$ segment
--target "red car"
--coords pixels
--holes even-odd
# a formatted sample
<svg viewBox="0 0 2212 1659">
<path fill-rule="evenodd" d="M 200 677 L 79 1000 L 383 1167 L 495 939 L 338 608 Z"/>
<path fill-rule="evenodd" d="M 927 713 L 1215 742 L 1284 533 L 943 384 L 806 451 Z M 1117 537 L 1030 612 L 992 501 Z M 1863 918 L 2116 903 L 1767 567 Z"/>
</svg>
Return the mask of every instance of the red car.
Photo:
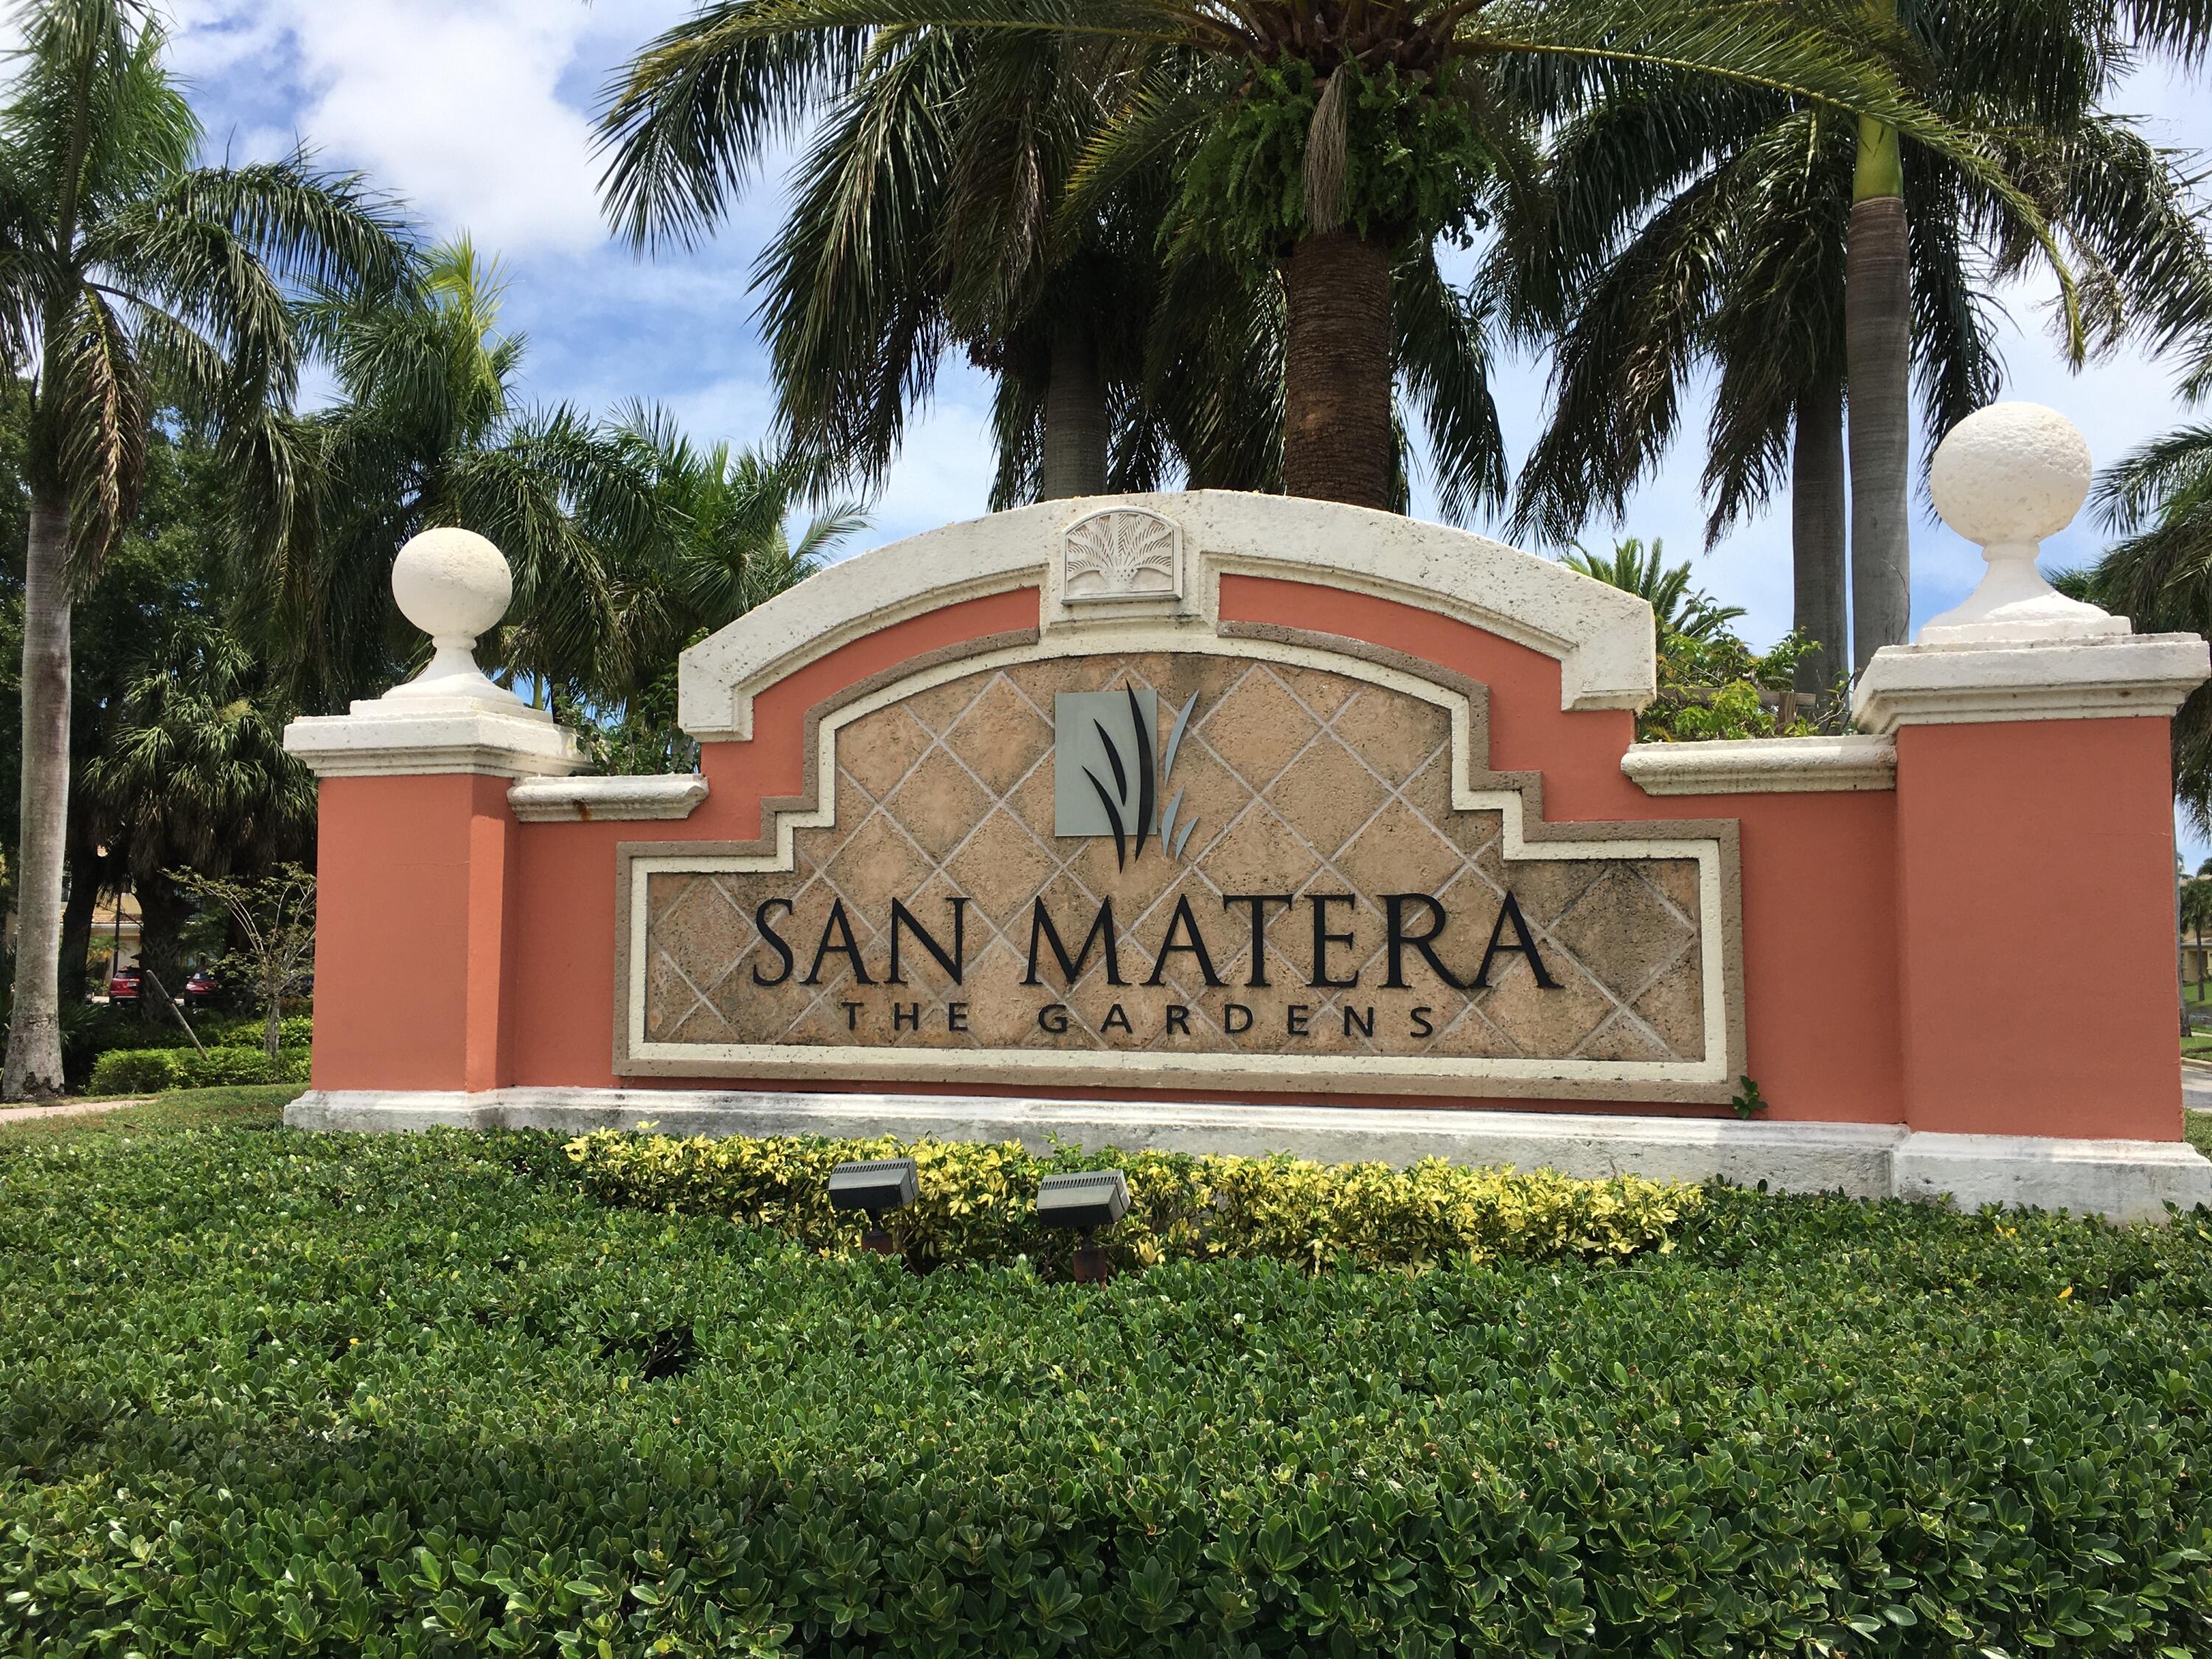
<svg viewBox="0 0 2212 1659">
<path fill-rule="evenodd" d="M 136 964 L 129 964 L 115 971 L 109 982 L 108 993 L 111 1004 L 136 1002 L 140 997 L 143 969 Z"/>
<path fill-rule="evenodd" d="M 221 989 L 220 985 L 206 969 L 193 971 L 184 986 L 183 995 L 187 1008 L 199 1009 L 210 1006 Z"/>
</svg>

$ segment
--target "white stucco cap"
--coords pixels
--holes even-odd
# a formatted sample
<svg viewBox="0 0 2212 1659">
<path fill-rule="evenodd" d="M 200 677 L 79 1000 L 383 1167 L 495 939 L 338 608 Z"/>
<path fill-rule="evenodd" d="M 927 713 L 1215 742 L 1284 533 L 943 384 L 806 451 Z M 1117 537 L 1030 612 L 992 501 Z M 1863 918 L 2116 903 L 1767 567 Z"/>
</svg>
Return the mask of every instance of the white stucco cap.
<svg viewBox="0 0 2212 1659">
<path fill-rule="evenodd" d="M 1864 731 L 1884 735 L 1906 725 L 1969 724 L 2045 720 L 2170 717 L 2212 671 L 2212 647 L 2197 634 L 2170 634 L 1891 647 L 1879 650 L 1861 676 L 1853 696 L 1853 720 Z"/>
<path fill-rule="evenodd" d="M 420 674 L 378 699 L 356 701 L 344 715 L 302 717 L 286 726 L 283 746 L 321 777 L 475 774 L 516 778 L 568 775 L 586 764 L 573 735 L 481 672 L 472 657 L 476 639 L 501 621 L 512 598 L 512 575 L 505 557 L 490 540 L 466 530 L 443 526 L 419 533 L 399 550 L 391 577 L 395 601 L 410 621 L 433 638 L 434 655 Z"/>
<path fill-rule="evenodd" d="M 1562 707 L 1570 710 L 1642 708 L 1656 690 L 1653 616 L 1645 602 L 1540 557 L 1470 532 L 1383 512 L 1280 495 L 1206 489 L 1052 501 L 957 524 L 882 546 L 818 572 L 683 653 L 679 678 L 679 722 L 690 735 L 706 741 L 749 738 L 754 696 L 769 685 L 852 640 L 947 604 L 1026 586 L 1039 587 L 1043 629 L 1105 626 L 1115 610 L 1085 592 L 1071 606 L 1061 595 L 1068 530 L 1118 509 L 1165 521 L 1177 534 L 1176 592 L 1129 592 L 1130 610 L 1195 629 L 1217 625 L 1218 579 L 1227 574 L 1261 575 L 1367 593 L 1438 611 L 1527 646 L 1560 662 Z M 1189 579 L 1182 576 L 1182 549 L 1190 553 Z"/>
</svg>

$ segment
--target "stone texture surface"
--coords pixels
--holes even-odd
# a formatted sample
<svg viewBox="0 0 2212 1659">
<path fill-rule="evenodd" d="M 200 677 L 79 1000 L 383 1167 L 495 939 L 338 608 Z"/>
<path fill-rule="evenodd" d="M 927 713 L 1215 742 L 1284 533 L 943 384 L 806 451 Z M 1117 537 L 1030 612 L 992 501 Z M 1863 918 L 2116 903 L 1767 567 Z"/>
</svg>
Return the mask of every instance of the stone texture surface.
<svg viewBox="0 0 2212 1659">
<path fill-rule="evenodd" d="M 653 873 L 647 886 L 646 1036 L 655 1043 L 763 1043 L 1695 1060 L 1705 1054 L 1698 884 L 1692 860 L 1504 860 L 1502 814 L 1452 810 L 1449 717 L 1429 702 L 1333 673 L 1212 654 L 1067 657 L 975 672 L 858 719 L 838 738 L 835 824 L 796 832 L 793 872 L 745 874 Z M 1052 712 L 1055 693 L 1127 685 L 1156 692 L 1163 725 L 1195 692 L 1191 726 L 1161 793 L 1194 829 L 1178 859 L 1153 837 L 1123 863 L 1111 838 L 1053 835 Z M 1485 988 L 1457 989 L 1408 949 L 1402 989 L 1387 988 L 1387 896 L 1435 894 L 1451 916 L 1437 950 L 1456 979 L 1471 978 L 1510 890 L 1558 987 L 1540 988 L 1524 954 L 1500 954 Z M 1071 955 L 1110 900 L 1123 986 L 1111 986 L 1097 949 L 1070 988 L 1045 946 L 1039 985 L 1025 985 L 1034 902 L 1042 895 Z M 959 985 L 910 932 L 901 941 L 902 985 L 888 980 L 890 901 L 896 896 L 949 951 L 955 895 L 967 898 Z M 1325 931 L 1353 938 L 1328 945 L 1327 976 L 1358 985 L 1315 988 L 1315 895 L 1327 895 Z M 1185 902 L 1221 984 L 1210 986 L 1196 951 L 1162 949 Z M 1267 904 L 1256 972 L 1249 906 L 1224 901 L 1237 893 L 1291 896 Z M 774 900 L 769 922 L 795 957 L 788 975 L 755 919 Z M 1064 1032 L 1040 1025 L 1039 1008 L 1057 1000 L 1068 1010 Z M 919 1027 L 898 1025 L 895 1008 L 920 1005 Z M 944 1010 L 964 1002 L 967 1030 L 954 1030 Z"/>
</svg>

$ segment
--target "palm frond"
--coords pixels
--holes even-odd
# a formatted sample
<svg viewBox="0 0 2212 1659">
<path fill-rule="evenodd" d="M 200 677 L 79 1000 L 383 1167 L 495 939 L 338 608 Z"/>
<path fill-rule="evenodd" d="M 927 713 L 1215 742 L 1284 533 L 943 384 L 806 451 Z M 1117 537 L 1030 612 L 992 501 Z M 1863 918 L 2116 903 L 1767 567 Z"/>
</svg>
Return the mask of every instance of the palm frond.
<svg viewBox="0 0 2212 1659">
<path fill-rule="evenodd" d="M 1426 455 L 1437 489 L 1439 512 L 1448 523 L 1464 524 L 1485 509 L 1505 503 L 1509 492 L 1504 443 L 1488 378 L 1490 365 L 1483 311 L 1469 297 L 1455 292 L 1444 280 L 1431 246 L 1417 246 L 1399 259 L 1391 276 L 1391 317 L 1396 373 L 1426 430 Z"/>
<path fill-rule="evenodd" d="M 755 27 L 766 7 L 755 0 L 725 0 L 703 9 L 652 42 L 604 92 L 598 140 L 608 160 L 599 186 L 616 233 L 636 247 L 694 245 L 724 213 L 730 195 L 757 167 L 769 143 L 799 131 L 822 103 L 860 70 L 869 47 L 866 26 Z"/>
<path fill-rule="evenodd" d="M 67 489 L 70 517 L 69 545 L 72 581 L 80 587 L 90 580 L 134 514 L 144 469 L 146 423 L 151 405 L 143 373 L 125 327 L 103 295 L 88 287 L 65 314 L 58 335 L 46 341 L 47 380 L 41 397 L 51 410 L 58 470 Z"/>
<path fill-rule="evenodd" d="M 1730 223 L 1725 177 L 1708 175 L 1661 210 L 1591 288 L 1559 343 L 1553 362 L 1550 413 L 1517 480 L 1511 531 L 1558 543 L 1571 539 L 1595 509 L 1625 510 L 1626 495 L 1672 442 L 1683 389 L 1695 364 L 1704 329 L 1720 298 L 1718 278 Z"/>
</svg>

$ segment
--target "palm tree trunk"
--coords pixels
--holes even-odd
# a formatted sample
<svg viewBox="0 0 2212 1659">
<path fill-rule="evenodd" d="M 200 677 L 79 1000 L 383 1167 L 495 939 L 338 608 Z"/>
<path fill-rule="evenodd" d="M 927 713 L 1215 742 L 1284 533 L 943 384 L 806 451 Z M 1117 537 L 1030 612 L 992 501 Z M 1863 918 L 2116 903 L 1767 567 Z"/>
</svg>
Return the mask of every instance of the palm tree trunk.
<svg viewBox="0 0 2212 1659">
<path fill-rule="evenodd" d="M 1906 642 L 1909 634 L 1910 294 L 1906 224 L 1897 134 L 1881 123 L 1862 119 L 1846 256 L 1845 328 L 1850 407 L 1850 549 L 1854 667 L 1863 670 L 1880 647 Z"/>
<path fill-rule="evenodd" d="M 67 509 L 52 500 L 33 501 L 27 550 L 21 680 L 21 836 L 18 852 L 15 969 L 4 1069 L 0 1069 L 0 1097 L 13 1100 L 52 1097 L 64 1087 L 59 1015 L 58 966 L 63 907 L 62 887 L 70 781 L 70 611 L 66 584 Z"/>
<path fill-rule="evenodd" d="M 81 1000 L 88 990 L 87 981 L 94 913 L 100 890 L 97 862 L 80 851 L 69 860 L 70 877 L 59 934 L 58 981 L 60 996 L 71 1000 Z"/>
<path fill-rule="evenodd" d="M 1793 626 L 1799 635 L 1819 643 L 1799 663 L 1795 679 L 1798 691 L 1818 697 L 1833 693 L 1849 658 L 1846 586 L 1846 503 L 1841 387 L 1831 385 L 1802 397 L 1796 410 L 1791 496 L 1795 603 Z"/>
<path fill-rule="evenodd" d="M 149 975 L 141 989 L 138 1006 L 141 1020 L 150 1029 L 166 1032 L 176 1025 L 176 1017 L 168 998 L 181 994 L 185 976 L 181 965 L 182 931 L 191 916 L 191 906 L 173 882 L 157 871 L 138 877 L 135 882 L 141 913 L 141 940 L 137 960 Z"/>
<path fill-rule="evenodd" d="M 1386 510 L 1391 506 L 1390 482 L 1395 449 L 1392 413 L 1389 255 L 1386 246 L 1345 228 L 1301 238 L 1284 266 L 1286 322 L 1283 477 L 1287 494 Z"/>
<path fill-rule="evenodd" d="M 1091 328 L 1079 319 L 1056 320 L 1051 327 L 1049 375 L 1044 412 L 1040 499 L 1046 501 L 1103 494 L 1107 488 L 1109 422 L 1097 340 Z"/>
</svg>

